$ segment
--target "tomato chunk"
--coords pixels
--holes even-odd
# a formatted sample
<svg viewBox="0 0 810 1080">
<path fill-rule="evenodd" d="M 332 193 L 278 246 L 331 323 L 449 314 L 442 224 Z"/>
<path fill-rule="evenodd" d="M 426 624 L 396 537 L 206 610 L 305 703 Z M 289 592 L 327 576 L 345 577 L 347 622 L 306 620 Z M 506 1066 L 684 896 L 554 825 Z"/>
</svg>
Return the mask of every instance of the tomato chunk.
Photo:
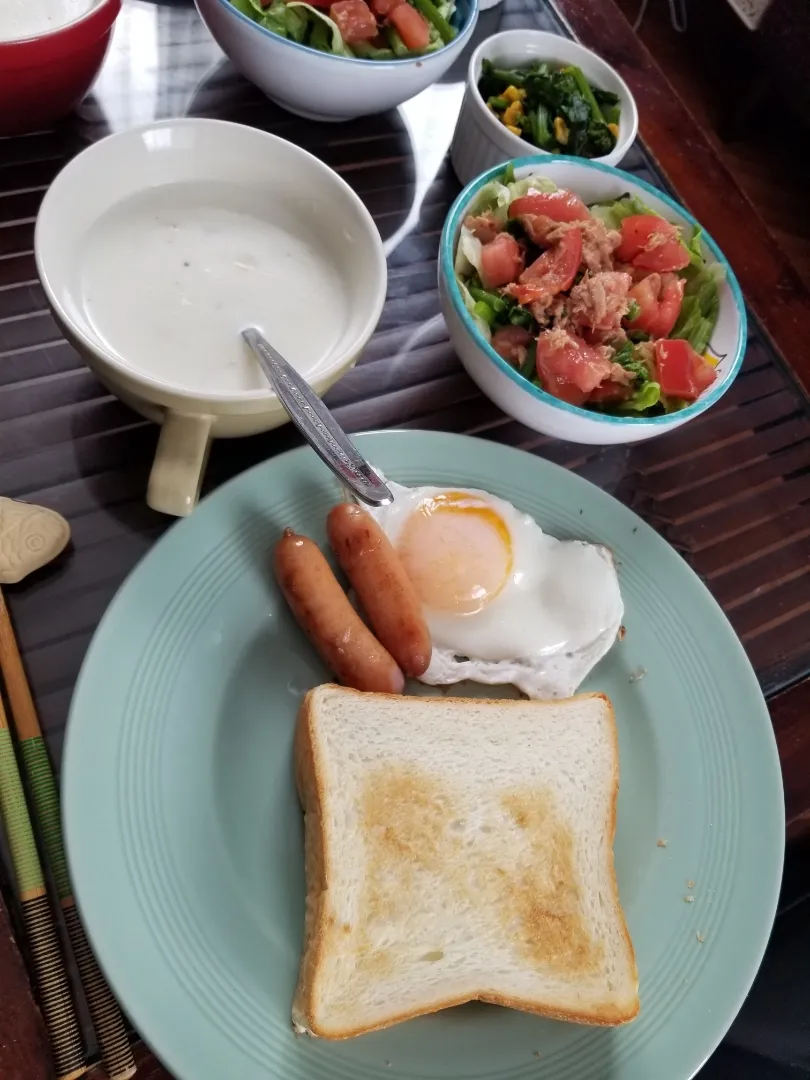
<svg viewBox="0 0 810 1080">
<path fill-rule="evenodd" d="M 637 303 L 640 309 L 638 316 L 627 324 L 629 329 L 642 331 L 654 338 L 665 338 L 671 333 L 680 313 L 686 281 L 671 273 L 662 275 L 651 273 L 633 286 L 628 293 L 629 298 Z"/>
<path fill-rule="evenodd" d="M 428 46 L 430 39 L 430 28 L 428 22 L 421 13 L 407 3 L 397 4 L 389 13 L 388 20 L 400 36 L 406 47 L 411 50 L 423 50 Z"/>
<path fill-rule="evenodd" d="M 563 330 L 556 329 L 542 332 L 537 339 L 536 353 L 537 371 L 544 389 L 549 393 L 571 404 L 582 405 L 601 383 L 611 375 L 611 364 L 598 349 L 588 345 L 580 338 Z"/>
<path fill-rule="evenodd" d="M 654 342 L 657 379 L 663 395 L 688 401 L 694 401 L 717 379 L 717 373 L 709 362 L 697 353 L 686 340 L 678 339 L 672 340 L 665 339 Z"/>
<path fill-rule="evenodd" d="M 482 284 L 489 289 L 504 286 L 518 279 L 525 267 L 525 257 L 520 245 L 511 234 L 503 232 L 481 248 L 481 268 L 480 273 Z"/>
<path fill-rule="evenodd" d="M 384 18 L 389 15 L 393 9 L 407 0 L 370 0 L 370 6 L 372 10 L 378 18 Z"/>
<path fill-rule="evenodd" d="M 347 44 L 370 40 L 377 36 L 378 30 L 376 19 L 364 0 L 338 0 L 330 6 L 330 16 L 337 25 L 344 40 Z"/>
<path fill-rule="evenodd" d="M 621 243 L 616 252 L 616 259 L 641 268 L 661 273 L 679 270 L 688 265 L 690 258 L 689 253 L 679 239 L 677 228 L 669 222 L 656 215 L 630 215 L 621 222 Z"/>
<path fill-rule="evenodd" d="M 493 333 L 491 342 L 492 346 L 499 355 L 508 362 L 517 367 L 522 367 L 534 345 L 533 335 L 525 328 L 513 325 L 500 327 Z"/>
<path fill-rule="evenodd" d="M 570 288 L 578 271 L 582 250 L 582 237 L 579 229 L 571 229 L 552 247 L 543 252 L 534 262 L 521 273 L 518 284 L 512 284 L 506 290 L 522 304 L 538 301 L 548 301 L 560 292 Z"/>
<path fill-rule="evenodd" d="M 533 192 L 513 200 L 509 208 L 509 217 L 518 217 L 525 214 L 543 215 L 556 222 L 568 223 L 579 220 L 586 220 L 591 216 L 584 202 L 574 193 L 562 189 L 557 191 L 547 193 Z"/>
</svg>

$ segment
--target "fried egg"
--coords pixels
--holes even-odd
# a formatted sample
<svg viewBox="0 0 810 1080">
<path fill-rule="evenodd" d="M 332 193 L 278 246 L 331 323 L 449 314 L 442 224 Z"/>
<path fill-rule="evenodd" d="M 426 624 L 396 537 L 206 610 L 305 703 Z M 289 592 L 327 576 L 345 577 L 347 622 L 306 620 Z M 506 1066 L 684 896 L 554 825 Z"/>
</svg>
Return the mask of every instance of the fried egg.
<svg viewBox="0 0 810 1080">
<path fill-rule="evenodd" d="M 437 686 L 467 680 L 491 684 L 511 683 L 532 698 L 570 697 L 592 668 L 609 650 L 620 630 L 624 607 L 612 554 L 604 547 L 580 541 L 561 541 L 545 533 L 534 519 L 504 500 L 479 490 L 420 486 L 408 488 L 386 480 L 395 500 L 390 505 L 369 510 L 398 553 L 419 597 L 432 637 L 432 661 L 420 681 Z"/>
</svg>

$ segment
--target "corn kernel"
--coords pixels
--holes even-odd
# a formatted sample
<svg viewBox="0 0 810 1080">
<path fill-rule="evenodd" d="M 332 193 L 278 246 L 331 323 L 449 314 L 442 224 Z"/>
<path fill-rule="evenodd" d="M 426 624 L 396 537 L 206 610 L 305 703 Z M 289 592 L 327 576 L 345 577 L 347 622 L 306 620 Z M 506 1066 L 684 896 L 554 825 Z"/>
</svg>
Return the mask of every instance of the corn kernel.
<svg viewBox="0 0 810 1080">
<path fill-rule="evenodd" d="M 523 111 L 522 105 L 519 100 L 514 100 L 503 113 L 503 121 L 505 125 L 510 126 L 514 125 L 517 119 L 522 115 Z"/>
<path fill-rule="evenodd" d="M 526 98 L 526 92 L 524 89 L 520 89 L 512 85 L 511 85 L 500 95 L 509 102 L 521 101 Z"/>
<path fill-rule="evenodd" d="M 555 137 L 561 145 L 566 145 L 569 137 L 569 131 L 563 118 L 558 116 L 554 118 L 553 127 Z"/>
<path fill-rule="evenodd" d="M 522 136 L 522 132 L 520 128 L 514 125 L 506 125 L 507 129 L 513 134 L 519 137 Z"/>
</svg>

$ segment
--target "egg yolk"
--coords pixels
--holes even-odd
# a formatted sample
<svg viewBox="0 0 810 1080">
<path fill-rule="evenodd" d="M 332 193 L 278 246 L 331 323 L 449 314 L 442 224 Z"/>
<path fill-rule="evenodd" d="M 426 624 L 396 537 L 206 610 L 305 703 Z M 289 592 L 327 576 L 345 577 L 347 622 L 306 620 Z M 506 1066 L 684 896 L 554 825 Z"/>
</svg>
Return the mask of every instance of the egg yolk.
<svg viewBox="0 0 810 1080">
<path fill-rule="evenodd" d="M 495 597 L 505 584 L 512 567 L 511 537 L 506 524 L 491 506 L 462 492 L 449 492 L 426 498 L 406 521 L 398 540 L 397 549 L 421 602 L 430 609 L 461 614 L 472 614 L 480 610 Z"/>
</svg>

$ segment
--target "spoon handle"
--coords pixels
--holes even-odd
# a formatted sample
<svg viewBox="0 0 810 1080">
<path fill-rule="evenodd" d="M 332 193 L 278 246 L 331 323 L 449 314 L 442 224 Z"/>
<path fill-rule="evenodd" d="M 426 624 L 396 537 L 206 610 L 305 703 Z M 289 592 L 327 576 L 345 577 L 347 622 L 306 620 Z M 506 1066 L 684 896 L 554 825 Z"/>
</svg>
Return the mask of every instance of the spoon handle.
<svg viewBox="0 0 810 1080">
<path fill-rule="evenodd" d="M 391 492 L 361 455 L 328 409 L 305 381 L 254 326 L 242 331 L 242 335 L 251 348 L 268 381 L 289 414 L 292 421 L 321 459 L 360 500 L 372 506 L 386 505 L 394 500 Z"/>
</svg>

